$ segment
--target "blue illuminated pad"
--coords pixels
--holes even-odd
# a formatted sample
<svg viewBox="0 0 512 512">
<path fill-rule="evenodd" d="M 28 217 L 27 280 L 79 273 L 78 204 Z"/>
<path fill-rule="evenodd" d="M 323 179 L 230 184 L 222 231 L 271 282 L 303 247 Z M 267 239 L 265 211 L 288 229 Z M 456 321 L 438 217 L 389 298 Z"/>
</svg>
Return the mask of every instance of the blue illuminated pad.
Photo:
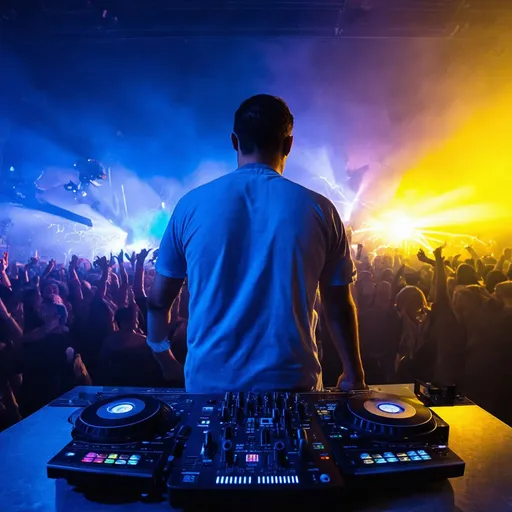
<svg viewBox="0 0 512 512">
<path fill-rule="evenodd" d="M 362 453 L 360 456 L 361 459 L 369 459 L 371 458 L 370 454 L 366 453 Z"/>
<path fill-rule="evenodd" d="M 398 462 L 398 459 L 395 457 L 391 457 L 386 459 L 388 463 L 393 463 Z"/>
<path fill-rule="evenodd" d="M 419 461 L 423 459 L 419 456 L 411 456 L 411 460 L 414 461 Z"/>
<path fill-rule="evenodd" d="M 125 414 L 132 411 L 134 408 L 133 404 L 127 403 L 124 403 L 120 404 L 114 405 L 106 409 L 112 414 Z"/>
<path fill-rule="evenodd" d="M 397 404 L 391 403 L 380 403 L 377 407 L 379 410 L 388 414 L 397 414 L 402 413 L 406 410 L 405 409 Z"/>
<path fill-rule="evenodd" d="M 383 464 L 388 462 L 384 459 L 377 459 L 375 462 L 378 464 Z"/>
</svg>

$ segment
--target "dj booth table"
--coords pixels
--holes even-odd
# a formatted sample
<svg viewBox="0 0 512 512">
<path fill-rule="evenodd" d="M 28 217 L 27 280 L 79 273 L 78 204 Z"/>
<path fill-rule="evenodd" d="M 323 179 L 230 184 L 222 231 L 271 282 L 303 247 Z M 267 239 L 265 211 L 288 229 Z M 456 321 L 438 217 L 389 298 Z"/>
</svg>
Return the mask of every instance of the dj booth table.
<svg viewBox="0 0 512 512">
<path fill-rule="evenodd" d="M 374 492 L 370 488 L 359 497 L 339 504 L 338 510 L 383 511 L 458 511 L 463 512 L 478 511 L 499 512 L 512 511 L 512 429 L 474 404 L 454 407 L 437 407 L 432 409 L 450 425 L 450 446 L 466 463 L 465 476 L 447 481 L 426 483 L 413 491 L 408 486 L 399 491 Z M 0 512 L 95 511 L 130 512 L 171 510 L 167 502 L 153 503 L 130 502 L 126 503 L 96 503 L 87 499 L 62 480 L 52 480 L 46 477 L 46 464 L 70 439 L 71 426 L 67 420 L 76 407 L 57 407 L 47 406 L 6 431 L 0 434 Z M 412 395 L 411 386 L 398 385 L 394 386 L 374 386 L 376 390 L 403 395 Z M 82 388 L 89 393 L 103 389 L 98 387 Z"/>
</svg>

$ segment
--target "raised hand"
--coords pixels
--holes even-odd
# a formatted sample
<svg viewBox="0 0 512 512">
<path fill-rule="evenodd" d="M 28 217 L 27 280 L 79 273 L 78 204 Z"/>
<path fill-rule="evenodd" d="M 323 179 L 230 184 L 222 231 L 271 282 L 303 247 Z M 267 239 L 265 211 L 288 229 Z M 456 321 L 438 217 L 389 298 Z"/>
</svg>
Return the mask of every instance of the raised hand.
<svg viewBox="0 0 512 512">
<path fill-rule="evenodd" d="M 125 256 L 126 260 L 130 262 L 133 268 L 135 266 L 137 258 L 135 251 L 133 251 L 131 255 L 125 254 Z"/>
<path fill-rule="evenodd" d="M 47 275 L 51 273 L 55 268 L 56 264 L 56 262 L 54 259 L 50 259 L 45 270 L 44 274 Z"/>
<path fill-rule="evenodd" d="M 78 264 L 79 261 L 77 256 L 76 255 L 72 255 L 69 265 L 70 270 L 72 270 L 76 271 Z"/>
<path fill-rule="evenodd" d="M 3 259 L 2 257 L 4 264 L 5 268 L 7 269 L 9 265 L 9 256 L 8 252 L 4 252 L 3 255 Z"/>
<path fill-rule="evenodd" d="M 428 264 L 431 262 L 430 258 L 428 258 L 425 252 L 422 248 L 420 248 L 417 254 L 417 257 L 420 262 Z"/>
<path fill-rule="evenodd" d="M 144 265 L 146 259 L 149 254 L 152 250 L 153 249 L 142 249 L 140 253 L 136 256 L 136 262 L 140 265 Z"/>
<path fill-rule="evenodd" d="M 437 248 L 433 251 L 433 253 L 436 259 L 436 261 L 440 261 L 438 260 L 444 261 L 443 252 L 444 247 L 445 249 L 445 245 L 444 245 Z"/>
<path fill-rule="evenodd" d="M 125 254 L 123 249 L 122 248 L 120 252 L 116 257 L 116 258 L 120 266 L 123 266 L 124 262 Z"/>
<path fill-rule="evenodd" d="M 99 267 L 102 272 L 105 272 L 109 267 L 109 263 L 106 257 L 104 256 L 102 257 L 96 257 L 95 262 L 95 266 Z"/>
</svg>

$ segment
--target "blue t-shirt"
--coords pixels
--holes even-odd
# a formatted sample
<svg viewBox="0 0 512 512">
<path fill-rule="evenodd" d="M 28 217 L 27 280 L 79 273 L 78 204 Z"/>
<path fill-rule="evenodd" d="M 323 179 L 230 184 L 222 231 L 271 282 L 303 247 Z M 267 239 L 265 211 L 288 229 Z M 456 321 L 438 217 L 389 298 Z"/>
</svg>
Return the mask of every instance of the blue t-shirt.
<svg viewBox="0 0 512 512">
<path fill-rule="evenodd" d="M 314 330 L 314 305 L 319 281 L 332 285 L 348 285 L 353 281 L 355 271 L 343 225 L 335 207 L 328 199 L 285 178 L 271 168 L 262 164 L 250 164 L 187 193 L 177 204 L 162 241 L 156 268 L 161 275 L 174 278 L 188 277 L 189 300 L 188 353 L 185 368 L 186 389 L 190 392 L 199 393 L 232 390 L 318 390 L 322 388 L 321 370 Z"/>
</svg>

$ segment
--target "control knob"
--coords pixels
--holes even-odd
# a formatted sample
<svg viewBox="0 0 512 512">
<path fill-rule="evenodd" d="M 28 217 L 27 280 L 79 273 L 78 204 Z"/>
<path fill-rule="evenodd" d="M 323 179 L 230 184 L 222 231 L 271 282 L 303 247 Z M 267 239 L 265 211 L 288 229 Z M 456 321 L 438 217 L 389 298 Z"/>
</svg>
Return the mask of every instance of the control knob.
<svg viewBox="0 0 512 512">
<path fill-rule="evenodd" d="M 274 449 L 275 459 L 280 467 L 286 467 L 288 462 L 288 459 L 285 448 L 285 444 L 281 441 L 277 441 L 274 446 Z"/>
<path fill-rule="evenodd" d="M 222 445 L 222 448 L 224 453 L 225 461 L 228 466 L 230 466 L 234 465 L 235 460 L 235 456 L 233 446 L 233 444 L 231 440 L 225 440 Z"/>
<path fill-rule="evenodd" d="M 212 458 L 214 454 L 214 448 L 213 437 L 212 432 L 208 431 L 207 430 L 204 434 L 204 439 L 203 443 L 202 452 L 203 456 L 207 458 Z"/>
</svg>

